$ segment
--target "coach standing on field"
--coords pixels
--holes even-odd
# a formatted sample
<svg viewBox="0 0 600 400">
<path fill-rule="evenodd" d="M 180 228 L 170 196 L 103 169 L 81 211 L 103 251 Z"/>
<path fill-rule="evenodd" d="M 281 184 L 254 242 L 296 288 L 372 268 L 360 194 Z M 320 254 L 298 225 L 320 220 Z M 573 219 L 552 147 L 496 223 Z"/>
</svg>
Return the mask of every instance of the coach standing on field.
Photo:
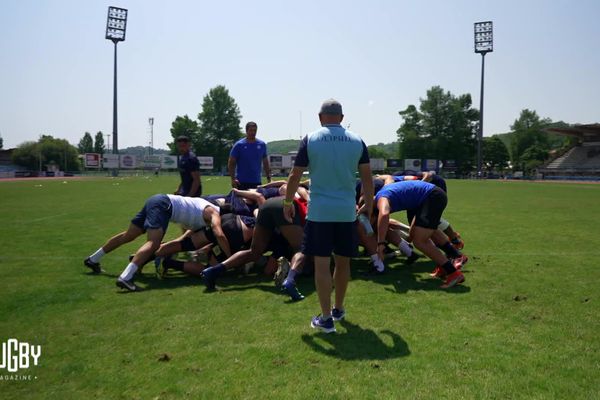
<svg viewBox="0 0 600 400">
<path fill-rule="evenodd" d="M 350 276 L 350 258 L 356 255 L 358 246 L 357 215 L 355 201 L 356 172 L 358 169 L 364 190 L 365 205 L 358 211 L 369 217 L 373 206 L 373 186 L 368 152 L 366 146 L 359 136 L 341 127 L 343 116 L 341 104 L 331 98 L 322 104 L 319 116 L 322 128 L 304 137 L 300 145 L 293 168 L 288 179 L 287 195 L 284 201 L 284 215 L 290 222 L 294 212 L 292 201 L 303 173 L 308 168 L 310 175 L 310 197 L 302 247 L 302 254 L 314 256 L 315 272 L 315 282 L 322 313 L 311 320 L 311 326 L 328 333 L 335 332 L 334 320 L 341 320 L 345 317 L 344 300 Z M 331 306 L 332 276 L 330 270 L 330 257 L 333 251 L 335 262 L 335 269 L 333 277 L 335 284 L 335 301 L 333 310 Z"/>
<path fill-rule="evenodd" d="M 176 140 L 177 147 L 179 155 L 178 160 L 178 168 L 181 178 L 181 182 L 175 194 L 190 197 L 198 197 L 202 195 L 202 188 L 200 176 L 200 167 L 199 162 L 195 154 L 191 150 L 190 138 L 186 136 L 179 136 Z"/>
<path fill-rule="evenodd" d="M 255 188 L 261 184 L 261 165 L 264 168 L 268 183 L 271 181 L 271 174 L 267 154 L 267 145 L 261 140 L 256 138 L 257 126 L 256 122 L 248 122 L 246 125 L 246 137 L 236 142 L 231 150 L 228 162 L 228 169 L 231 180 L 231 186 L 238 189 L 243 190 L 251 188 Z"/>
</svg>

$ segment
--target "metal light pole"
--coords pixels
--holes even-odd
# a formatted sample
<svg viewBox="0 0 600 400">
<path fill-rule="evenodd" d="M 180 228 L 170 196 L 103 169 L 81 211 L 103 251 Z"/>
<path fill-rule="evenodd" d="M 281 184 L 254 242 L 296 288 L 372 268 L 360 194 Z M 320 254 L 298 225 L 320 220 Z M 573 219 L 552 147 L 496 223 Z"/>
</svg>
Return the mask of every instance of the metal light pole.
<svg viewBox="0 0 600 400">
<path fill-rule="evenodd" d="M 149 144 L 150 146 L 150 150 L 149 148 L 150 155 L 153 155 L 153 149 L 154 151 L 153 144 L 153 131 L 154 119 L 155 118 L 152 117 L 148 118 L 150 130 L 150 140 Z"/>
<path fill-rule="evenodd" d="M 112 149 L 114 154 L 118 154 L 118 135 L 117 112 L 117 43 L 125 40 L 127 17 L 128 11 L 125 9 L 114 7 L 108 7 L 107 25 L 105 38 L 112 41 L 114 44 L 114 62 L 113 103 L 113 144 Z"/>
<path fill-rule="evenodd" d="M 477 173 L 478 177 L 482 177 L 482 150 L 483 132 L 484 98 L 484 79 L 485 55 L 489 52 L 493 52 L 493 21 L 475 22 L 474 25 L 474 52 L 482 55 L 481 81 L 480 100 L 480 117 L 477 141 Z"/>
</svg>

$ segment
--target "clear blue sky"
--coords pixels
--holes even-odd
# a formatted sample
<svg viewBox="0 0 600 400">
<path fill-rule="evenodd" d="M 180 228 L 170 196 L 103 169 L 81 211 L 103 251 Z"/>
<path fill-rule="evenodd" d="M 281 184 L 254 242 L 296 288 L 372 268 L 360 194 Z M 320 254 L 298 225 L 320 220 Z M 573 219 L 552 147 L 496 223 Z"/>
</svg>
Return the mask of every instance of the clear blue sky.
<svg viewBox="0 0 600 400">
<path fill-rule="evenodd" d="M 47 133 L 77 143 L 85 131 L 112 133 L 112 43 L 104 39 L 107 7 L 111 5 L 130 9 L 126 41 L 119 44 L 119 147 L 148 144 L 148 117 L 155 117 L 155 147 L 165 147 L 170 138 L 169 128 L 176 115 L 187 114 L 195 119 L 207 90 L 219 84 L 225 85 L 238 103 L 245 122 L 252 119 L 259 123 L 259 137 L 267 141 L 297 137 L 318 127 L 317 111 L 322 100 L 333 96 L 343 104 L 347 123 L 370 144 L 393 141 L 401 120 L 397 112 L 418 101 L 433 84 L 457 94 L 470 93 L 478 108 L 481 56 L 473 54 L 473 21 L 494 20 L 495 51 L 486 57 L 485 136 L 506 131 L 524 107 L 536 110 L 541 116 L 573 123 L 600 122 L 600 1 L 327 1 L 107 1 L 39 1 L 3 0 L 0 16 L 0 131 L 5 149 Z"/>
</svg>

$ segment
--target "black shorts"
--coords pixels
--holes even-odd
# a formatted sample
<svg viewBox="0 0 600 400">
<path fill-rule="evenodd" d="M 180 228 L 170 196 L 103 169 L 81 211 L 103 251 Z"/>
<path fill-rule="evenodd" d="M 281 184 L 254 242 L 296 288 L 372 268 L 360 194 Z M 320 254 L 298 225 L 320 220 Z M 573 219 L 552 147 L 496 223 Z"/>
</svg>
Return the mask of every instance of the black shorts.
<svg viewBox="0 0 600 400">
<path fill-rule="evenodd" d="M 288 242 L 283 235 L 279 232 L 275 231 L 272 235 L 266 250 L 272 252 L 271 256 L 274 258 L 284 257 L 290 260 L 293 256 L 293 252 Z"/>
<path fill-rule="evenodd" d="M 304 230 L 304 236 L 302 246 L 302 253 L 311 256 L 315 256 L 328 257 L 333 253 L 340 256 L 351 257 L 357 256 L 358 243 L 357 222 L 317 222 L 307 220 Z"/>
<path fill-rule="evenodd" d="M 284 218 L 283 209 L 283 200 L 280 198 L 272 198 L 265 201 L 265 203 L 259 208 L 258 217 L 257 215 L 256 225 L 263 227 L 271 231 L 280 226 L 293 225 L 301 225 L 301 220 L 296 202 L 293 203 L 295 208 L 295 213 L 292 224 Z"/>
<path fill-rule="evenodd" d="M 158 194 L 150 197 L 146 202 L 144 206 L 130 222 L 145 231 L 149 229 L 155 229 L 162 228 L 163 233 L 167 231 L 168 225 L 172 215 L 172 205 L 170 200 L 166 194 Z"/>
<path fill-rule="evenodd" d="M 430 183 L 431 183 L 443 190 L 443 191 L 447 193 L 447 186 L 445 180 L 437 175 L 434 175 L 432 178 Z"/>
<path fill-rule="evenodd" d="M 232 254 L 243 249 L 246 244 L 244 241 L 242 228 L 239 217 L 233 214 L 226 214 L 221 217 L 221 225 L 223 232 L 227 238 Z M 208 240 L 213 244 L 218 245 L 218 242 L 212 230 L 210 229 L 206 229 L 205 234 Z"/>
<path fill-rule="evenodd" d="M 445 192 L 439 187 L 435 187 L 429 194 L 428 196 L 418 208 L 414 210 L 407 210 L 407 214 L 409 225 L 412 224 L 412 220 L 415 219 L 415 226 L 430 229 L 437 229 L 443 212 L 447 204 L 447 197 Z"/>
</svg>

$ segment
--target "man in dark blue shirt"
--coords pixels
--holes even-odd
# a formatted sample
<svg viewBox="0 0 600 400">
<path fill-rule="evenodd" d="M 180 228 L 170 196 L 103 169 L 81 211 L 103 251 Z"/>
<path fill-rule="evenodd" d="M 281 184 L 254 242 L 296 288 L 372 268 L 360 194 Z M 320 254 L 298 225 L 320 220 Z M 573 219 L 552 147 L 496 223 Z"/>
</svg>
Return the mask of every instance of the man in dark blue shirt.
<svg viewBox="0 0 600 400">
<path fill-rule="evenodd" d="M 178 167 L 181 179 L 181 182 L 175 194 L 183 196 L 194 197 L 198 197 L 202 195 L 202 187 L 200 177 L 200 167 L 199 162 L 195 154 L 191 150 L 191 144 L 189 138 L 186 136 L 179 136 L 176 140 L 178 152 L 179 152 L 178 163 Z"/>
<path fill-rule="evenodd" d="M 261 184 L 261 165 L 264 169 L 268 183 L 271 181 L 271 174 L 267 154 L 267 147 L 265 142 L 256 138 L 257 126 L 256 122 L 248 122 L 246 125 L 246 137 L 236 142 L 231 150 L 228 162 L 228 168 L 231 179 L 231 187 L 242 190 L 246 190 L 251 188 L 255 188 Z"/>
</svg>

